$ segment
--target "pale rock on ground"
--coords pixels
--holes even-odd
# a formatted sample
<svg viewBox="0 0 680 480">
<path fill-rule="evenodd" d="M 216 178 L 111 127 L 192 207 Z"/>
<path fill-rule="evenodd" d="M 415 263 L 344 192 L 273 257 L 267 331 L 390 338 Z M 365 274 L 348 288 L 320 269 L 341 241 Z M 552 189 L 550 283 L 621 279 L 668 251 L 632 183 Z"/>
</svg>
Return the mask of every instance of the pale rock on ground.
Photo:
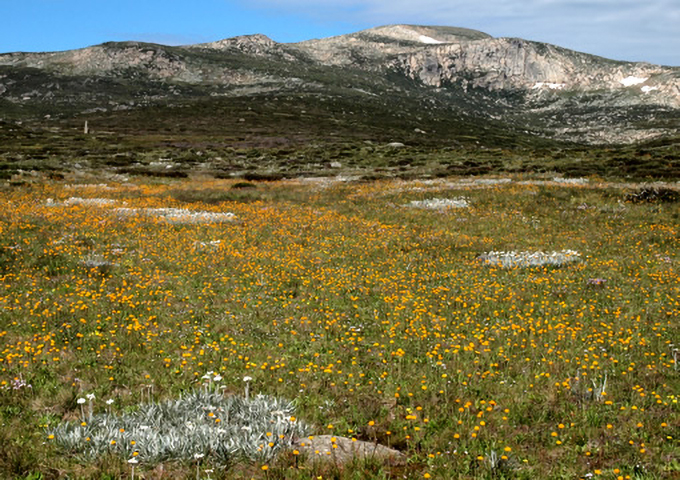
<svg viewBox="0 0 680 480">
<path fill-rule="evenodd" d="M 403 453 L 380 444 L 350 439 L 345 437 L 326 435 L 321 435 L 300 439 L 291 446 L 312 461 L 332 462 L 340 466 L 351 462 L 355 459 L 362 460 L 373 460 L 392 465 L 402 465 L 406 463 L 406 458 Z"/>
</svg>

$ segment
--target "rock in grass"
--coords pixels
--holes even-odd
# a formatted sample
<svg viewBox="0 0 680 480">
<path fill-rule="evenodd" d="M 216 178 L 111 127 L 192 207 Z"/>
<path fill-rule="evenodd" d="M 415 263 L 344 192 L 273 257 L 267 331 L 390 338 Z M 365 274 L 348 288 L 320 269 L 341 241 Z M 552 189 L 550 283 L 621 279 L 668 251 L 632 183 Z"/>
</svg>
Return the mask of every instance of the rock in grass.
<svg viewBox="0 0 680 480">
<path fill-rule="evenodd" d="M 339 465 L 343 465 L 351 462 L 355 459 L 364 460 L 372 460 L 395 466 L 406 464 L 406 457 L 403 453 L 380 444 L 356 440 L 345 437 L 324 435 L 300 439 L 293 444 L 294 448 L 311 461 L 317 461 L 330 462 Z"/>
</svg>

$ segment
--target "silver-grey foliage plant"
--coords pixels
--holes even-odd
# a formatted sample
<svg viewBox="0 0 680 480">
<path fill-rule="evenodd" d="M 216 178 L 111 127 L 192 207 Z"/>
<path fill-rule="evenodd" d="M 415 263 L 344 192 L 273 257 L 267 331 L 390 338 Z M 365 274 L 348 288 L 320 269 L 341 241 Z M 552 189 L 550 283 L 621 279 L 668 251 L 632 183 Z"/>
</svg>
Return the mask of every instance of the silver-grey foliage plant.
<svg viewBox="0 0 680 480">
<path fill-rule="evenodd" d="M 477 258 L 484 264 L 493 267 L 506 268 L 539 267 L 547 266 L 552 267 L 560 267 L 580 260 L 581 256 L 579 252 L 572 250 L 563 250 L 558 252 L 545 252 L 539 251 L 535 252 L 523 251 L 519 252 L 513 251 L 493 251 L 486 253 Z"/>
<path fill-rule="evenodd" d="M 221 394 L 205 391 L 197 391 L 184 395 L 178 399 L 157 403 L 140 404 L 135 412 L 118 416 L 108 413 L 95 414 L 81 422 L 70 422 L 61 424 L 49 433 L 54 436 L 54 441 L 65 450 L 91 458 L 111 452 L 126 458 L 136 458 L 141 463 L 156 463 L 172 459 L 191 460 L 205 455 L 213 458 L 217 463 L 226 464 L 239 460 L 266 462 L 291 445 L 293 441 L 308 434 L 308 427 L 293 416 L 295 408 L 292 402 L 262 395 L 247 399 L 239 397 L 225 397 Z"/>
</svg>

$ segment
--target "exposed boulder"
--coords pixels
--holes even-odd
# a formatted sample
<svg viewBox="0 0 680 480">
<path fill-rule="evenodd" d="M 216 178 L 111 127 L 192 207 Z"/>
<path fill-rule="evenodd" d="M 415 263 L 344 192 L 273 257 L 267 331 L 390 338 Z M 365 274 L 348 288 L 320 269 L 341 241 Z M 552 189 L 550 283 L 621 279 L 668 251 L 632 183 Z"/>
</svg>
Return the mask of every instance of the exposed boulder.
<svg viewBox="0 0 680 480">
<path fill-rule="evenodd" d="M 406 458 L 403 453 L 380 444 L 352 439 L 345 437 L 326 435 L 320 435 L 298 440 L 291 446 L 312 461 L 332 462 L 338 465 L 342 465 L 358 459 L 376 460 L 391 465 L 402 465 L 406 463 Z"/>
</svg>

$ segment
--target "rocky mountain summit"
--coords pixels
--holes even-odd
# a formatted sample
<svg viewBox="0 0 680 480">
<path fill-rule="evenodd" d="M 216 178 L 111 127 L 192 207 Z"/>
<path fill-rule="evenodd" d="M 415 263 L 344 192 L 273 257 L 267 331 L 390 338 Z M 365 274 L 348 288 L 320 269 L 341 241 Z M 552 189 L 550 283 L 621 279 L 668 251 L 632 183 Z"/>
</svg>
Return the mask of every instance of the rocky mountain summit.
<svg viewBox="0 0 680 480">
<path fill-rule="evenodd" d="M 581 143 L 629 143 L 678 133 L 680 126 L 680 68 L 611 60 L 546 44 L 514 38 L 494 38 L 482 32 L 459 28 L 404 25 L 390 25 L 346 35 L 291 44 L 280 44 L 263 35 L 242 36 L 204 44 L 174 47 L 136 42 L 109 43 L 72 51 L 45 53 L 12 53 L 0 55 L 0 118 L 10 111 L 14 115 L 80 115 L 84 113 L 126 110 L 212 98 L 247 98 L 254 102 L 283 95 L 295 95 L 317 104 L 325 99 L 342 98 L 348 109 L 365 111 L 364 122 L 368 123 L 370 103 L 425 132 L 433 130 L 444 138 L 451 122 L 482 125 L 486 122 L 515 135 Z M 429 124 L 429 130 L 419 127 L 420 123 Z"/>
<path fill-rule="evenodd" d="M 637 86 L 643 94 L 653 93 L 650 102 L 680 107 L 680 70 L 643 63 L 616 62 L 546 44 L 511 38 L 494 38 L 481 32 L 454 28 L 395 25 L 377 28 L 354 34 L 300 43 L 295 45 L 319 62 L 330 65 L 363 65 L 371 61 L 376 65 L 404 72 L 407 76 L 428 86 L 441 87 L 459 83 L 465 88 L 483 88 L 491 90 L 518 89 L 533 91 L 558 90 L 620 89 Z"/>
</svg>

